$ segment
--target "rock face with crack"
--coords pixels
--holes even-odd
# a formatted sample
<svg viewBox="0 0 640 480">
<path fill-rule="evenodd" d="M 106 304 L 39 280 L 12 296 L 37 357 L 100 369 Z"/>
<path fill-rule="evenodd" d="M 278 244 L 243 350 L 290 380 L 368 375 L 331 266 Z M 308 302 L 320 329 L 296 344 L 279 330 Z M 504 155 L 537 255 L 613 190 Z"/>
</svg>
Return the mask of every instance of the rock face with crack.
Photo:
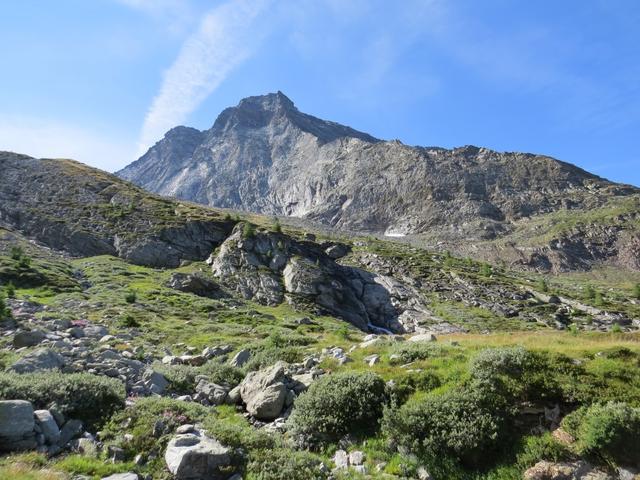
<svg viewBox="0 0 640 480">
<path fill-rule="evenodd" d="M 246 298 L 250 298 L 267 305 L 276 305 L 286 300 L 293 304 L 313 305 L 320 310 L 341 317 L 364 331 L 376 327 L 401 332 L 403 328 L 397 320 L 399 311 L 394 304 L 391 290 L 384 285 L 390 282 L 359 268 L 341 265 L 328 255 L 322 245 L 313 242 L 299 241 L 280 233 L 260 231 L 248 237 L 244 235 L 243 226 L 239 224 L 229 238 L 224 242 L 216 256 L 209 258 L 214 274 L 226 285 L 232 288 Z"/>
</svg>

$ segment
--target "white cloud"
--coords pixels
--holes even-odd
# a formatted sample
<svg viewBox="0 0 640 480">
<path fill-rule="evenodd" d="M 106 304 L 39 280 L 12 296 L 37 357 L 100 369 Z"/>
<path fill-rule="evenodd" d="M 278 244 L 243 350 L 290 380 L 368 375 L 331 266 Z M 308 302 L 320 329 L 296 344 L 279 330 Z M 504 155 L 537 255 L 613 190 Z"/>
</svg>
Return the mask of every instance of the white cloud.
<svg viewBox="0 0 640 480">
<path fill-rule="evenodd" d="M 222 83 L 232 70 L 249 57 L 256 47 L 264 31 L 255 24 L 255 20 L 265 8 L 270 0 L 232 0 L 206 13 L 197 30 L 185 41 L 177 58 L 171 67 L 165 72 L 162 85 L 146 115 L 140 136 L 138 153 L 143 154 L 146 149 L 162 137 L 167 130 L 185 121 L 188 115 L 192 112 Z"/>
<path fill-rule="evenodd" d="M 109 171 L 123 167 L 132 160 L 134 152 L 130 144 L 124 143 L 122 138 L 115 139 L 76 125 L 65 125 L 52 120 L 27 117 L 3 116 L 0 120 L 0 150 L 12 151 L 40 158 L 70 158 Z"/>
</svg>

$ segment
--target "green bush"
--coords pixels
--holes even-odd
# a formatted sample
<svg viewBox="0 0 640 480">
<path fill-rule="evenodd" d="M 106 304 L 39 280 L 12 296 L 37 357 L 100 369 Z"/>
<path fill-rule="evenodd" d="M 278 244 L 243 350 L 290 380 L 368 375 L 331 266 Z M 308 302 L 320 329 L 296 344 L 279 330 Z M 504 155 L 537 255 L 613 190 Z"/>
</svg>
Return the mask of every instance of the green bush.
<svg viewBox="0 0 640 480">
<path fill-rule="evenodd" d="M 576 438 L 576 449 L 579 454 L 596 456 L 613 463 L 618 462 L 636 464 L 640 463 L 640 408 L 634 408 L 622 402 L 609 402 L 605 404 L 597 404 L 582 407 L 565 417 L 562 423 L 563 427 Z"/>
<path fill-rule="evenodd" d="M 126 328 L 135 328 L 140 327 L 140 323 L 131 315 L 127 314 L 122 318 L 120 322 L 120 326 Z"/>
<path fill-rule="evenodd" d="M 440 378 L 436 375 L 430 372 L 423 371 L 418 373 L 401 375 L 394 378 L 392 383 L 388 387 L 388 392 L 391 404 L 397 406 L 405 403 L 410 396 L 417 392 L 427 392 L 439 387 L 441 384 Z"/>
<path fill-rule="evenodd" d="M 400 343 L 396 343 L 391 349 L 391 353 L 400 357 L 396 359 L 395 358 L 390 362 L 393 364 L 404 364 L 441 356 L 446 353 L 446 348 L 441 345 L 442 344 L 427 342 L 404 342 Z"/>
<path fill-rule="evenodd" d="M 640 283 L 637 283 L 636 285 L 635 283 L 633 295 L 635 299 L 640 300 Z"/>
<path fill-rule="evenodd" d="M 102 437 L 108 443 L 116 443 L 125 450 L 126 457 L 131 460 L 136 454 L 141 453 L 147 456 L 151 454 L 160 455 L 177 427 L 183 424 L 201 422 L 210 414 L 207 408 L 197 403 L 180 401 L 164 397 L 147 397 L 136 400 L 134 404 L 116 413 L 104 427 Z M 160 420 L 163 428 L 154 436 L 154 426 Z M 124 433 L 132 434 L 133 438 L 127 441 L 122 440 Z"/>
<path fill-rule="evenodd" d="M 288 449 L 275 449 L 271 450 L 260 450 L 251 453 L 250 460 L 247 468 L 248 478 L 254 480 L 320 480 L 328 478 L 328 474 L 320 469 L 321 461 L 312 454 L 305 452 L 298 452 Z"/>
<path fill-rule="evenodd" d="M 126 303 L 132 304 L 136 302 L 137 298 L 137 295 L 135 291 L 130 291 L 125 295 L 125 299 Z"/>
<path fill-rule="evenodd" d="M 118 380 L 86 373 L 65 374 L 56 372 L 19 374 L 6 372 L 1 372 L 0 377 L 0 400 L 20 399 L 32 402 L 36 408 L 45 409 L 54 403 L 69 418 L 79 419 L 91 426 L 98 424 L 119 409 L 124 408 L 125 390 L 124 385 Z"/>
<path fill-rule="evenodd" d="M 243 226 L 242 234 L 242 238 L 247 239 L 253 238 L 256 234 L 256 230 L 255 225 L 249 222 L 245 222 Z"/>
<path fill-rule="evenodd" d="M 288 363 L 296 363 L 302 361 L 304 355 L 297 347 L 275 347 L 266 345 L 262 345 L 251 349 L 251 355 L 250 359 L 244 367 L 245 371 L 254 371 L 274 364 L 278 361 L 284 361 Z"/>
<path fill-rule="evenodd" d="M 336 441 L 347 433 L 358 435 L 376 430 L 387 399 L 384 380 L 376 374 L 350 372 L 325 376 L 311 385 L 309 389 L 296 400 L 293 411 L 289 419 L 289 430 L 297 444 L 312 447 L 321 446 L 329 442 Z"/>
<path fill-rule="evenodd" d="M 10 298 L 14 298 L 15 296 L 15 285 L 13 284 L 14 283 L 10 281 L 6 284 L 5 288 L 5 292 L 7 297 Z"/>
<path fill-rule="evenodd" d="M 498 394 L 506 398 L 512 403 L 516 401 L 559 401 L 562 397 L 562 390 L 558 378 L 559 374 L 573 366 L 569 359 L 551 355 L 546 353 L 531 352 L 522 347 L 504 347 L 482 350 L 471 362 L 469 368 L 472 380 L 476 387 Z"/>
<path fill-rule="evenodd" d="M 508 423 L 503 402 L 499 397 L 473 388 L 464 389 L 458 388 L 439 394 L 432 394 L 411 400 L 398 409 L 386 408 L 382 424 L 384 434 L 398 446 L 423 458 L 448 456 L 458 458 L 465 466 L 477 466 L 486 462 L 495 453 L 506 433 Z"/>
<path fill-rule="evenodd" d="M 7 305 L 6 306 L 6 301 L 3 295 L 0 292 L 0 320 L 11 317 L 11 311 Z"/>
<path fill-rule="evenodd" d="M 163 375 L 169 381 L 171 391 L 180 394 L 192 394 L 197 383 L 196 376 L 206 376 L 208 381 L 212 383 L 233 387 L 239 384 L 244 377 L 244 372 L 240 369 L 227 364 L 211 361 L 200 367 L 196 367 L 185 365 L 164 365 L 159 363 L 154 365 L 154 369 Z"/>
</svg>

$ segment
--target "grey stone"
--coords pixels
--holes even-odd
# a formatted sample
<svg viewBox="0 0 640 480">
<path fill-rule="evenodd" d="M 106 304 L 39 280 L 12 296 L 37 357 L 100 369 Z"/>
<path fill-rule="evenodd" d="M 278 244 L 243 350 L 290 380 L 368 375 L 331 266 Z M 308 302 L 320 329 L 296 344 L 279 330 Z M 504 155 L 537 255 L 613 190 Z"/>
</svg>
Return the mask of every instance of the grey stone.
<svg viewBox="0 0 640 480">
<path fill-rule="evenodd" d="M 241 367 L 245 365 L 249 360 L 251 356 L 251 351 L 247 349 L 242 349 L 234 355 L 234 356 L 229 362 L 230 365 L 236 367 Z"/>
<path fill-rule="evenodd" d="M 13 342 L 13 346 L 16 348 L 28 347 L 37 345 L 45 339 L 45 334 L 38 330 L 33 330 L 29 331 L 23 331 L 17 332 L 14 336 Z"/>
<path fill-rule="evenodd" d="M 7 400 L 5 401 L 0 401 L 0 451 L 14 451 L 35 448 L 36 444 L 35 435 L 35 428 L 34 411 L 31 403 L 23 400 Z"/>
<path fill-rule="evenodd" d="M 120 473 L 111 475 L 107 477 L 102 477 L 102 479 L 100 480 L 139 480 L 139 476 L 135 473 L 128 472 L 130 473 Z"/>
<path fill-rule="evenodd" d="M 83 431 L 83 425 L 81 421 L 76 419 L 70 419 L 61 427 L 60 445 L 64 446 L 71 440 L 81 435 Z"/>
<path fill-rule="evenodd" d="M 217 440 L 202 435 L 190 434 L 176 436 L 169 441 L 165 453 L 165 460 L 167 467 L 177 480 L 199 480 L 203 479 L 214 480 L 222 480 L 228 478 L 228 474 L 223 470 L 230 466 L 231 461 L 229 449 L 220 444 Z"/>
<path fill-rule="evenodd" d="M 52 414 L 47 410 L 36 410 L 34 413 L 37 423 L 38 423 L 45 438 L 46 443 L 50 444 L 55 444 L 59 442 L 61 434 L 58 426 Z"/>
<path fill-rule="evenodd" d="M 240 393 L 249 413 L 260 420 L 272 420 L 278 417 L 284 405 L 287 393 L 287 389 L 283 382 L 285 370 L 283 364 L 279 363 L 271 367 L 255 372 L 249 372 L 240 385 Z"/>
<path fill-rule="evenodd" d="M 65 365 L 64 357 L 52 350 L 46 348 L 42 348 L 30 353 L 15 363 L 9 369 L 18 373 L 30 373 L 45 370 L 57 370 L 61 368 Z"/>
</svg>

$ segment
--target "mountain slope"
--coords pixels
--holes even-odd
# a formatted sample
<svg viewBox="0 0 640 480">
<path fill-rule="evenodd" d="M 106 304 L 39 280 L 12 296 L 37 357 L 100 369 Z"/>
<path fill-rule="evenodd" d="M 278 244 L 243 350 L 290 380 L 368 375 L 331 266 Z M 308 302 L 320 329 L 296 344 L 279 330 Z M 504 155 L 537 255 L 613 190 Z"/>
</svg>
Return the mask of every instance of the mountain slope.
<svg viewBox="0 0 640 480">
<path fill-rule="evenodd" d="M 116 255 L 139 264 L 154 266 L 177 266 L 181 260 L 204 259 L 230 232 L 233 224 L 214 211 L 181 203 L 175 203 L 151 194 L 110 174 L 70 160 L 37 159 L 9 152 L 0 152 L 0 226 L 19 231 L 52 248 L 80 256 L 108 254 Z"/>
<path fill-rule="evenodd" d="M 394 141 L 381 141 L 361 132 L 299 112 L 287 97 L 279 93 L 244 99 L 235 107 L 224 110 L 210 130 L 201 132 L 183 127 L 173 129 L 141 158 L 116 174 L 154 192 L 213 206 L 235 208 L 264 214 L 302 217 L 344 230 L 430 239 L 432 245 L 440 244 L 461 253 L 469 242 L 484 242 L 508 236 L 531 217 L 562 211 L 590 210 L 604 207 L 613 198 L 621 198 L 640 193 L 639 189 L 610 182 L 569 164 L 546 156 L 521 153 L 502 153 L 471 146 L 452 149 L 413 147 Z"/>
</svg>

